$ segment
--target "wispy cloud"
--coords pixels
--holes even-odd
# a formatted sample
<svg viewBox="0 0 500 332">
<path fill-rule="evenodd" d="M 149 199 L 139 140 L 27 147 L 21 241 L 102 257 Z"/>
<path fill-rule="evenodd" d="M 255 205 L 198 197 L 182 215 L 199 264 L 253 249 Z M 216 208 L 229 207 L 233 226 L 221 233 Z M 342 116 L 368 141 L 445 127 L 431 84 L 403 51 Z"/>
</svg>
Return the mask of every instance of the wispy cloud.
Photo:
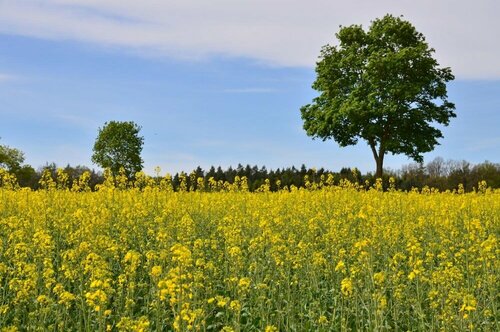
<svg viewBox="0 0 500 332">
<path fill-rule="evenodd" d="M 0 71 L 0 83 L 8 82 L 17 80 L 18 78 L 18 77 L 13 75 L 2 73 Z"/>
<path fill-rule="evenodd" d="M 437 50 L 436 56 L 442 65 L 451 66 L 457 76 L 463 78 L 500 78 L 500 67 L 496 64 L 500 55 L 500 44 L 492 41 L 497 39 L 500 23 L 496 16 L 500 9 L 500 1 L 486 0 L 474 2 L 463 0 L 429 0 L 413 1 L 387 0 L 374 1 L 370 0 L 341 1 L 323 0 L 304 1 L 294 0 L 264 0 L 244 1 L 222 0 L 203 1 L 195 0 L 171 1 L 145 0 L 140 1 L 124 0 L 3 0 L 0 4 L 0 32 L 60 40 L 73 40 L 120 47 L 150 55 L 169 56 L 184 58 L 202 58 L 216 54 L 220 55 L 251 58 L 270 65 L 313 67 L 322 45 L 334 42 L 334 35 L 340 24 L 345 25 L 356 23 L 368 25 L 370 20 L 388 13 L 406 16 L 427 38 L 429 44 Z"/>
<path fill-rule="evenodd" d="M 72 126 L 83 128 L 83 129 L 96 131 L 96 128 L 100 125 L 93 117 L 89 116 L 84 116 L 76 114 L 66 113 L 59 112 L 52 114 L 52 117 L 60 122 L 62 122 Z"/>
<path fill-rule="evenodd" d="M 476 152 L 486 150 L 500 149 L 500 136 L 495 136 L 497 137 L 490 137 L 482 139 L 479 139 L 472 144 L 469 144 L 465 146 L 465 150 L 469 151 L 470 152 Z"/>
<path fill-rule="evenodd" d="M 256 93 L 271 93 L 278 92 L 279 90 L 272 88 L 265 88 L 253 87 L 249 87 L 247 88 L 234 88 L 226 89 L 222 90 L 222 92 L 227 93 L 240 93 L 244 94 L 251 93 L 249 94 Z"/>
</svg>

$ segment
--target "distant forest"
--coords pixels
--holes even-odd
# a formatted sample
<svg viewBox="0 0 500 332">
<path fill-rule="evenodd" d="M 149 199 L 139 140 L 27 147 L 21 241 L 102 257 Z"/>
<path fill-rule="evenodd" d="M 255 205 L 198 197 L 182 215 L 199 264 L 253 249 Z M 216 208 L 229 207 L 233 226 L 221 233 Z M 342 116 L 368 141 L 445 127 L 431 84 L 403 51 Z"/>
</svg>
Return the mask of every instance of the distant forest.
<svg viewBox="0 0 500 332">
<path fill-rule="evenodd" d="M 294 186 L 298 188 L 304 187 L 308 184 L 319 184 L 326 181 L 329 175 L 333 175 L 333 183 L 338 184 L 344 179 L 366 185 L 372 185 L 375 181 L 375 176 L 371 173 L 361 174 L 357 169 L 343 168 L 337 172 L 324 169 L 307 168 L 304 164 L 299 168 L 294 167 L 273 169 L 263 167 L 239 164 L 235 167 L 224 168 L 212 166 L 207 170 L 198 167 L 192 171 L 172 174 L 172 184 L 175 190 L 179 190 L 181 177 L 185 178 L 187 190 L 198 188 L 199 177 L 203 179 L 204 187 L 208 188 L 209 179 L 225 182 L 233 183 L 236 177 L 246 177 L 249 191 L 254 191 L 267 183 L 272 191 Z M 478 182 L 483 180 L 487 182 L 488 187 L 495 188 L 500 188 L 500 164 L 487 161 L 479 164 L 472 164 L 466 161 L 444 160 L 439 157 L 424 165 L 415 163 L 404 166 L 398 170 L 384 170 L 383 182 L 384 188 L 388 186 L 390 176 L 394 178 L 397 189 L 408 190 L 415 188 L 421 189 L 426 186 L 437 189 L 441 191 L 457 189 L 461 183 L 466 191 L 471 191 L 478 187 Z M 39 182 L 45 170 L 49 170 L 55 180 L 58 166 L 53 163 L 35 170 L 29 166 L 16 170 L 15 175 L 20 186 L 35 189 L 40 187 Z M 92 189 L 104 182 L 104 174 L 83 166 L 72 166 L 68 165 L 62 169 L 68 176 L 68 183 L 70 187 L 85 171 L 89 171 L 91 175 L 89 184 Z"/>
</svg>

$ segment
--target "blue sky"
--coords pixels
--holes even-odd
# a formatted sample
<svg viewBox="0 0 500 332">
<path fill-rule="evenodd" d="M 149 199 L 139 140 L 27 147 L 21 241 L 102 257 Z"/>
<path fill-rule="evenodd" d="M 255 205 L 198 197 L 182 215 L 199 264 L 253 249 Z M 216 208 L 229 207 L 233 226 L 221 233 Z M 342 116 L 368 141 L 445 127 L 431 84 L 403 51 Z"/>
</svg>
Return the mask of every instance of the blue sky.
<svg viewBox="0 0 500 332">
<path fill-rule="evenodd" d="M 354 147 L 340 148 L 332 141 L 312 140 L 303 132 L 299 109 L 316 95 L 310 86 L 315 77 L 314 62 L 322 45 L 335 42 L 333 35 L 341 24 L 364 23 L 387 12 L 402 13 L 424 33 L 443 65 L 451 66 L 458 79 L 448 86 L 450 100 L 455 103 L 457 116 L 443 132 L 445 137 L 434 151 L 425 155 L 426 162 L 438 156 L 448 159 L 464 159 L 476 163 L 484 161 L 500 162 L 500 70 L 497 61 L 500 51 L 491 45 L 490 30 L 500 28 L 487 21 L 491 11 L 500 7 L 490 0 L 472 9 L 464 2 L 454 2 L 454 15 L 441 16 L 441 25 L 431 18 L 450 8 L 436 8 L 437 13 L 426 15 L 424 0 L 422 7 L 383 0 L 378 7 L 362 6 L 364 1 L 353 1 L 362 9 L 353 14 L 353 8 L 338 8 L 332 18 L 317 13 L 331 5 L 323 1 L 312 1 L 313 12 L 299 4 L 282 11 L 284 1 L 256 2 L 251 8 L 246 0 L 238 6 L 217 0 L 211 8 L 203 8 L 202 2 L 186 1 L 176 6 L 156 1 L 146 1 L 139 7 L 133 1 L 77 1 L 55 0 L 45 2 L 21 0 L 0 2 L 0 143 L 24 150 L 27 162 L 37 168 L 48 162 L 96 167 L 90 160 L 97 129 L 109 120 L 131 120 L 141 125 L 145 143 L 143 153 L 146 171 L 151 172 L 156 165 L 170 172 L 217 165 L 257 164 L 272 168 L 306 165 L 337 170 L 344 166 L 356 166 L 364 172 L 374 170 L 370 149 L 362 142 Z M 478 31 L 456 31 L 441 26 L 459 27 L 459 16 L 479 22 Z M 394 169 L 412 161 L 404 156 L 388 155 L 385 166 Z"/>
</svg>

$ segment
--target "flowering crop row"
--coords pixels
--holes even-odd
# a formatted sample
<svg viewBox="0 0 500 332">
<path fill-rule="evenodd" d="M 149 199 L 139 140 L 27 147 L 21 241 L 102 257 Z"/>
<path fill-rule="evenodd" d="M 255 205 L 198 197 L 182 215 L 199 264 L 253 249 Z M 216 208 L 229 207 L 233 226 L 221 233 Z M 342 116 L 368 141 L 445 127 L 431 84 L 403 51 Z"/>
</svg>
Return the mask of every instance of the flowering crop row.
<svg viewBox="0 0 500 332">
<path fill-rule="evenodd" d="M 0 189 L 0 330 L 168 331 L 173 330 L 227 331 L 470 330 L 498 331 L 500 266 L 498 240 L 500 233 L 500 192 L 486 189 L 469 194 L 367 190 L 326 185 L 322 189 L 251 193 L 245 192 L 173 192 L 145 183 L 144 187 L 120 190 L 108 184 L 96 192 L 62 189 L 48 185 L 46 190 Z"/>
</svg>

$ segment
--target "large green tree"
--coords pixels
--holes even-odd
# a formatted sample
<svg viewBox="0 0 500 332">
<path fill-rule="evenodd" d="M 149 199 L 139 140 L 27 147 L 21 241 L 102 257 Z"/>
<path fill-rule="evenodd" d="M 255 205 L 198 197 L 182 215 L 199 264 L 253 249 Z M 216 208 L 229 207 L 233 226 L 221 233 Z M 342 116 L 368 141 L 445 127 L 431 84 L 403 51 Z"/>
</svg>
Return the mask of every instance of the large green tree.
<svg viewBox="0 0 500 332">
<path fill-rule="evenodd" d="M 141 154 L 144 138 L 138 134 L 142 128 L 132 121 L 127 122 L 111 121 L 105 123 L 104 127 L 99 129 L 98 134 L 93 149 L 92 161 L 102 167 L 111 169 L 114 175 L 118 173 L 119 169 L 123 167 L 128 177 L 133 177 L 137 171 L 142 170 L 143 162 Z"/>
<path fill-rule="evenodd" d="M 304 121 L 304 128 L 309 136 L 325 140 L 333 139 L 342 147 L 356 144 L 360 138 L 366 141 L 371 149 L 376 163 L 376 177 L 382 177 L 384 157 L 388 152 L 395 154 L 404 154 L 418 162 L 423 162 L 422 153 L 430 151 L 438 144 L 437 139 L 443 137 L 442 132 L 434 124 L 448 125 L 451 118 L 456 116 L 454 112 L 454 104 L 448 101 L 446 83 L 454 79 L 450 67 L 440 68 L 438 63 L 433 57 L 434 49 L 429 47 L 423 35 L 409 22 L 391 15 L 387 15 L 382 18 L 374 20 L 367 31 L 360 25 L 342 26 L 337 34 L 338 45 L 327 45 L 323 47 L 316 68 L 317 77 L 312 87 L 320 93 L 311 104 L 301 107 L 301 114 Z"/>
</svg>

